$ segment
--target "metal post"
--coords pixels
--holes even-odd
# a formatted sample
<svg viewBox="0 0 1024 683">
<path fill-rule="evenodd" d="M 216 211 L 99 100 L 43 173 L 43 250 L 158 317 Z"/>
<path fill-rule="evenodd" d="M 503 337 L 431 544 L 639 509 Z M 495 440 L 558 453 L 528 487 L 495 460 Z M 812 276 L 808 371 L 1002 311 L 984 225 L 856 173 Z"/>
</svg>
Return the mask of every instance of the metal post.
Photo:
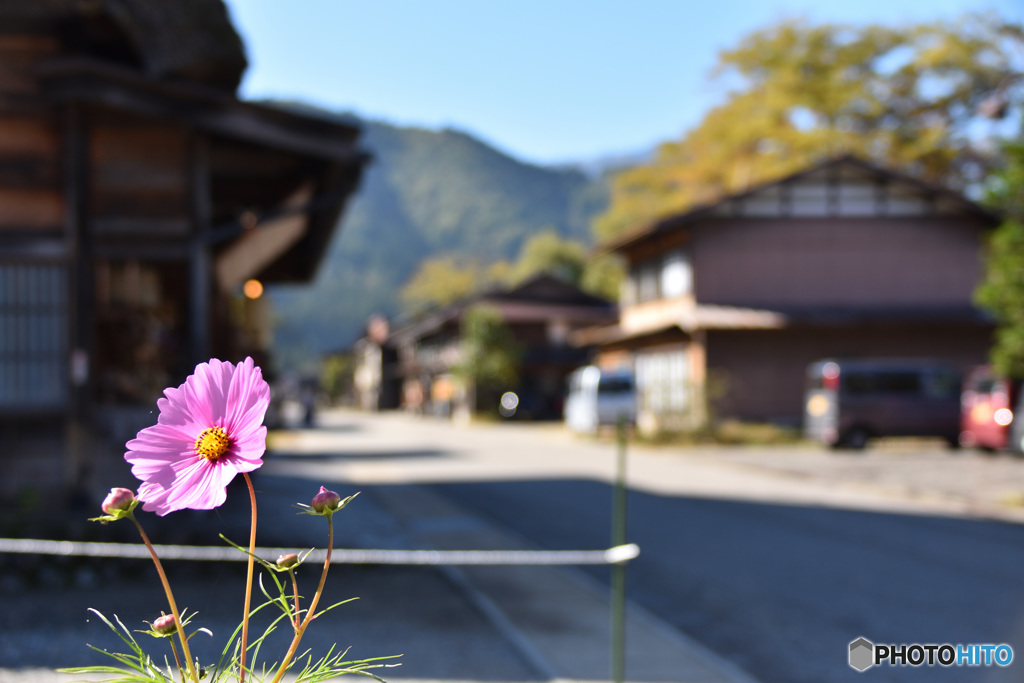
<svg viewBox="0 0 1024 683">
<path fill-rule="evenodd" d="M 614 683 L 623 683 L 625 677 L 626 603 L 626 563 L 619 563 L 612 566 L 611 589 L 611 632 L 612 636 L 611 679 Z M 626 544 L 626 494 L 626 420 L 624 415 L 620 415 L 617 424 L 617 451 L 616 478 L 613 498 L 612 547 Z"/>
</svg>

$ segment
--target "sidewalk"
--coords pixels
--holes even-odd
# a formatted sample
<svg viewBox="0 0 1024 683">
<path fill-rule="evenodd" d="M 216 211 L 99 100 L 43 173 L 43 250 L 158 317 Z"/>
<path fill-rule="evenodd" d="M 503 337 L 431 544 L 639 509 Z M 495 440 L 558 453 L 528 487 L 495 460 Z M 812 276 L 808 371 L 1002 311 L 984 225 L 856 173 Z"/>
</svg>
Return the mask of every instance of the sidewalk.
<svg viewBox="0 0 1024 683">
<path fill-rule="evenodd" d="M 870 497 L 880 502 L 890 500 L 893 508 L 907 511 L 995 520 L 1011 523 L 1024 523 L 1024 459 L 1012 453 L 987 453 L 971 449 L 955 450 L 925 441 L 903 440 L 883 440 L 863 452 L 833 451 L 821 448 L 773 449 L 769 451 L 731 449 L 703 454 L 747 471 L 794 483 L 802 482 L 823 491 L 840 489 L 852 496 Z"/>
</svg>

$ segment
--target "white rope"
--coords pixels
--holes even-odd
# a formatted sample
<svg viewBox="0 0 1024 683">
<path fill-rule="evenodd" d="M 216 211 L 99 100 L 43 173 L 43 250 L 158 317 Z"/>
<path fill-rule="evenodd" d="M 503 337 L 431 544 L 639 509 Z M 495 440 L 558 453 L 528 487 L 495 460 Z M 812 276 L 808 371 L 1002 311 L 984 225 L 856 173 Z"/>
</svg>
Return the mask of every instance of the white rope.
<svg viewBox="0 0 1024 683">
<path fill-rule="evenodd" d="M 335 549 L 332 554 L 332 564 L 443 565 L 600 565 L 625 563 L 639 556 L 639 547 L 635 544 L 626 544 L 602 550 L 437 550 Z M 0 553 L 12 553 L 69 556 L 122 558 L 149 558 L 149 552 L 143 544 L 59 541 L 35 539 L 0 539 Z M 153 545 L 159 557 L 166 560 L 213 561 L 244 561 L 247 555 L 232 548 L 222 547 L 174 545 Z M 295 552 L 294 548 L 256 548 L 255 556 L 274 563 L 279 555 Z M 315 562 L 323 561 L 326 556 L 325 550 L 311 552 L 308 559 Z"/>
</svg>

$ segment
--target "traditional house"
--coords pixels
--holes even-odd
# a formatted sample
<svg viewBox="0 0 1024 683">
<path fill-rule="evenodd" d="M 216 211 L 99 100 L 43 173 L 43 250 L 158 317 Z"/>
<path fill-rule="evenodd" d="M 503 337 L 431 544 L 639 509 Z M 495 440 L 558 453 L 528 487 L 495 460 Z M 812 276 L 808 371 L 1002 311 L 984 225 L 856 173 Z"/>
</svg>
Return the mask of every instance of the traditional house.
<svg viewBox="0 0 1024 683">
<path fill-rule="evenodd" d="M 246 64 L 243 48 L 220 0 L 144 1 L 0 0 L 0 429 L 5 453 L 69 451 L 81 455 L 81 445 L 97 433 L 118 441 L 134 433 L 164 387 L 181 382 L 198 361 L 215 356 L 232 359 L 262 351 L 258 335 L 239 321 L 238 296 L 244 281 L 301 282 L 312 278 L 346 203 L 357 186 L 366 157 L 357 147 L 358 128 L 241 101 L 234 94 Z M 35 472 L 12 473 L 8 466 L 5 483 L 29 480 Z M 240 312 L 258 318 L 259 302 Z M 74 456 L 67 477 L 78 477 Z"/>
<path fill-rule="evenodd" d="M 518 395 L 519 403 L 517 413 L 519 417 L 560 418 L 566 378 L 571 371 L 588 361 L 588 349 L 570 346 L 569 335 L 584 327 L 610 323 L 616 319 L 616 308 L 611 302 L 586 294 L 576 287 L 548 275 L 539 275 L 511 288 L 498 289 L 473 297 L 467 301 L 434 311 L 394 332 L 389 340 L 398 350 L 398 376 L 402 380 L 403 404 L 407 409 L 445 415 L 463 406 L 465 395 L 463 383 L 453 372 L 463 358 L 462 319 L 475 306 L 485 306 L 497 311 L 520 350 L 518 385 L 505 388 Z"/>
<path fill-rule="evenodd" d="M 653 223 L 604 246 L 627 260 L 630 271 L 622 292 L 618 325 L 582 331 L 576 341 L 599 345 L 602 365 L 634 364 L 639 394 L 638 425 L 649 431 L 693 428 L 707 418 L 708 404 L 716 416 L 794 424 L 801 419 L 805 367 L 823 357 L 926 357 L 949 360 L 962 366 L 985 361 L 993 324 L 972 305 L 972 293 L 981 276 L 981 240 L 997 219 L 962 195 L 851 157 L 831 159 L 790 176 Z"/>
</svg>

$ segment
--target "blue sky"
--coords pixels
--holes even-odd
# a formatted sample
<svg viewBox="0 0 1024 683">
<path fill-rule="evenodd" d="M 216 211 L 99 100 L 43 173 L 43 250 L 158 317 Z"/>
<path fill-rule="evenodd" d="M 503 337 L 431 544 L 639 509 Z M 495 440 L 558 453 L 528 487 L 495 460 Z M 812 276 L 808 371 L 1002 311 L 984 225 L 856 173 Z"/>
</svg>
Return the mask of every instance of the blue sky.
<svg viewBox="0 0 1024 683">
<path fill-rule="evenodd" d="M 246 44 L 250 65 L 239 95 L 248 99 L 287 98 L 405 125 L 457 128 L 473 134 L 520 159 L 536 163 L 561 163 L 641 150 L 679 136 L 723 97 L 723 86 L 709 77 L 719 51 L 734 46 L 744 35 L 785 18 L 803 18 L 812 22 L 893 24 L 953 19 L 968 10 L 987 10 L 1024 24 L 1024 0 L 766 0 L 642 0 L 631 3 L 608 0 L 360 0 L 225 0 L 233 19 Z"/>
</svg>

